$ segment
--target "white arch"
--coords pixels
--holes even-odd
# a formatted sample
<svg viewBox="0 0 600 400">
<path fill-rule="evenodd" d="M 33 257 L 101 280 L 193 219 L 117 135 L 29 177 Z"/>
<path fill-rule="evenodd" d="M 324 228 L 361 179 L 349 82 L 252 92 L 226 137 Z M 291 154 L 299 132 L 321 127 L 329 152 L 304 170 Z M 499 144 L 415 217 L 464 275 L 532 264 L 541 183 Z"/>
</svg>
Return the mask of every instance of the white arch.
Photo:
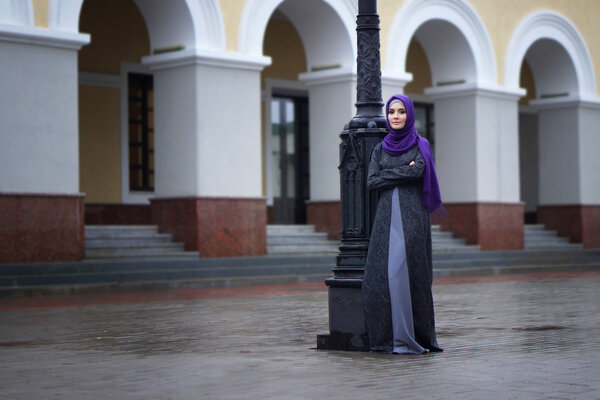
<svg viewBox="0 0 600 400">
<path fill-rule="evenodd" d="M 505 76 L 505 85 L 510 88 L 517 88 L 519 85 L 521 64 L 529 48 L 537 41 L 541 39 L 550 39 L 556 41 L 565 49 L 573 64 L 577 79 L 579 95 L 596 97 L 596 85 L 592 61 L 588 50 L 582 37 L 574 25 L 562 15 L 552 11 L 545 10 L 535 12 L 526 17 L 517 27 L 510 41 L 505 58 L 504 72 Z"/>
<path fill-rule="evenodd" d="M 218 0 L 172 0 L 168 2 L 161 0 L 134 0 L 138 8 L 144 17 L 150 36 L 151 44 L 153 48 L 183 44 L 188 48 L 211 49 L 225 50 L 225 33 L 224 24 Z M 84 0 L 50 0 L 49 9 L 49 27 L 53 29 L 72 32 L 78 32 L 81 9 Z"/>
<path fill-rule="evenodd" d="M 409 0 L 395 17 L 392 27 L 388 36 L 385 66 L 388 70 L 405 73 L 407 52 L 410 42 L 418 29 L 425 23 L 432 20 L 440 20 L 445 21 L 455 26 L 464 37 L 473 55 L 478 83 L 495 85 L 497 81 L 497 71 L 495 57 L 492 44 L 487 31 L 482 21 L 473 8 L 463 0 Z"/>
<path fill-rule="evenodd" d="M 226 39 L 224 22 L 219 2 L 218 0 L 187 0 L 186 2 L 190 11 L 194 25 L 196 47 L 201 48 L 221 50 L 225 50 L 226 46 Z"/>
<path fill-rule="evenodd" d="M 79 18 L 83 0 L 50 0 L 49 7 L 48 25 L 50 29 L 60 30 L 75 33 L 79 32 Z"/>
<path fill-rule="evenodd" d="M 243 10 L 238 38 L 238 49 L 241 53 L 255 55 L 262 55 L 263 40 L 266 27 L 273 12 L 285 0 L 248 0 Z M 346 56 L 349 59 L 354 60 L 356 49 L 355 19 L 358 11 L 356 1 L 352 0 L 322 0 L 322 2 L 330 6 L 339 18 L 343 26 L 344 33 L 351 45 L 351 53 Z M 293 7 L 293 4 L 286 4 L 287 8 Z M 287 16 L 294 18 L 291 14 Z M 309 53 L 306 58 L 310 58 Z"/>
<path fill-rule="evenodd" d="M 0 23 L 24 26 L 34 26 L 34 21 L 33 10 L 31 1 L 12 0 L 0 2 Z"/>
</svg>

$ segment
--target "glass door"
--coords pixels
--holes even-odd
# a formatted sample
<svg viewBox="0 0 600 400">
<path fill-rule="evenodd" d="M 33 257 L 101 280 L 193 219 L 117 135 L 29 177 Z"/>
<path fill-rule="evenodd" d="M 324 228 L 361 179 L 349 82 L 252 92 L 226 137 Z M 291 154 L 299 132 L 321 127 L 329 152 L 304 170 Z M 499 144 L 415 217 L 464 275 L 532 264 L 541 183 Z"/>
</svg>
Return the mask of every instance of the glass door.
<svg viewBox="0 0 600 400">
<path fill-rule="evenodd" d="M 308 99 L 303 97 L 274 97 L 271 102 L 272 144 L 272 170 L 274 224 L 301 224 L 306 223 L 306 209 L 305 202 L 308 198 L 309 171 L 308 158 Z"/>
</svg>

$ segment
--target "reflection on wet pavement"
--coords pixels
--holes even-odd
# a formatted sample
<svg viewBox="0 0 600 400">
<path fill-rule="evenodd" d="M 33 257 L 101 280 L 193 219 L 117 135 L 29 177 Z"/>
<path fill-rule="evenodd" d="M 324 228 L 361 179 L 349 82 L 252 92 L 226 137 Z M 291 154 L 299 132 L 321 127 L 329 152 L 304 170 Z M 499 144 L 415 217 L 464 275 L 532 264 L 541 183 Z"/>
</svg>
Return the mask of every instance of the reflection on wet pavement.
<svg viewBox="0 0 600 400">
<path fill-rule="evenodd" d="M 600 359 L 594 350 L 600 346 L 600 274 L 583 273 L 573 275 L 520 276 L 462 280 L 440 280 L 434 287 L 438 338 L 445 351 L 421 356 L 399 356 L 314 350 L 317 335 L 328 331 L 327 292 L 319 285 L 248 288 L 213 294 L 186 292 L 79 298 L 48 299 L 47 305 L 32 306 L 34 300 L 0 300 L 0 399 L 60 398 L 65 399 L 111 398 L 128 399 L 218 399 L 417 398 L 461 399 L 502 398 L 537 399 L 547 398 L 600 399 Z"/>
</svg>

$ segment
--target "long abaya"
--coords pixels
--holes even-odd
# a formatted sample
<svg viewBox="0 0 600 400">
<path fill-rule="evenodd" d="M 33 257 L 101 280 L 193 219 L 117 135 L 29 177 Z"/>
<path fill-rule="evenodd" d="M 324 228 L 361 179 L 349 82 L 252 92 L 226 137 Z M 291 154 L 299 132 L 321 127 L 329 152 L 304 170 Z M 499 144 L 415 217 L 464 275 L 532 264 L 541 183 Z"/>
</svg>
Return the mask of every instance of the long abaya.
<svg viewBox="0 0 600 400">
<path fill-rule="evenodd" d="M 370 347 L 373 352 L 408 354 L 419 354 L 431 351 L 443 351 L 438 346 L 435 330 L 432 291 L 432 264 L 431 231 L 429 213 L 422 203 L 424 159 L 416 145 L 397 157 L 384 152 L 379 144 L 373 148 L 368 174 L 368 186 L 370 190 L 379 190 L 380 194 L 369 246 L 363 281 L 363 295 Z M 409 165 L 411 161 L 415 161 L 415 165 Z"/>
</svg>

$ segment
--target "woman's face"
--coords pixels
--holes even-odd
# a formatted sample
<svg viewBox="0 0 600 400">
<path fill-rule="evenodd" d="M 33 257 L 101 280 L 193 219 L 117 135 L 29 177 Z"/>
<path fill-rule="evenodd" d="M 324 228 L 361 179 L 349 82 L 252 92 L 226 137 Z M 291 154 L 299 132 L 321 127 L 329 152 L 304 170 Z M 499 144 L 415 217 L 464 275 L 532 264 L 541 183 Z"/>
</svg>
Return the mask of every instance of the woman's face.
<svg viewBox="0 0 600 400">
<path fill-rule="evenodd" d="M 404 128 L 406 122 L 407 116 L 405 106 L 401 103 L 394 103 L 389 107 L 388 114 L 388 120 L 392 129 L 397 130 Z"/>
</svg>

